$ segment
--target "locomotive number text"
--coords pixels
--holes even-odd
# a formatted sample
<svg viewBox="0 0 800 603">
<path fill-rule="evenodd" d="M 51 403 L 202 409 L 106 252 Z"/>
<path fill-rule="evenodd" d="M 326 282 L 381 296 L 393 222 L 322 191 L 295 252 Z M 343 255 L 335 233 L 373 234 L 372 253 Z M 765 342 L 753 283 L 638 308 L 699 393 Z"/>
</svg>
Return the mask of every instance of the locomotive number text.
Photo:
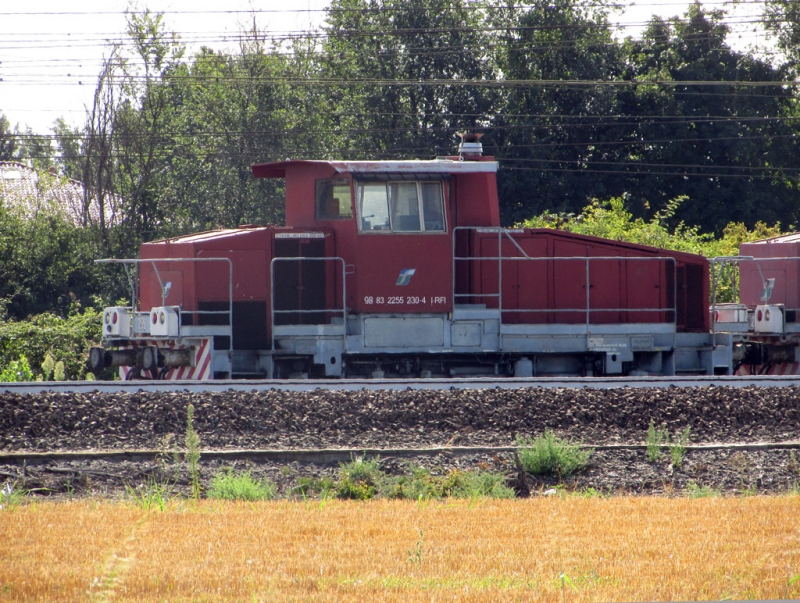
<svg viewBox="0 0 800 603">
<path fill-rule="evenodd" d="M 446 304 L 447 300 L 446 296 L 433 296 L 429 297 L 425 296 L 390 296 L 386 297 L 380 296 L 364 296 L 364 303 L 367 305 L 424 305 L 429 303 L 434 304 Z"/>
</svg>

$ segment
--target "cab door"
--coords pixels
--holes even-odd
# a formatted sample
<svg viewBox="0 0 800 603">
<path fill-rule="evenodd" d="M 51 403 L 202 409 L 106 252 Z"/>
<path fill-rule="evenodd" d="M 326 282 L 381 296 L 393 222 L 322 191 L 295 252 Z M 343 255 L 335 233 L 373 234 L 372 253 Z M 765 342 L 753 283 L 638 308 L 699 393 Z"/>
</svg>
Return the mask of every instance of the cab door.
<svg viewBox="0 0 800 603">
<path fill-rule="evenodd" d="M 358 219 L 358 262 L 357 273 L 358 287 L 354 310 L 361 313 L 441 313 L 452 311 L 452 246 L 446 220 L 443 185 L 441 180 L 431 179 L 393 180 L 383 180 L 355 182 Z"/>
</svg>

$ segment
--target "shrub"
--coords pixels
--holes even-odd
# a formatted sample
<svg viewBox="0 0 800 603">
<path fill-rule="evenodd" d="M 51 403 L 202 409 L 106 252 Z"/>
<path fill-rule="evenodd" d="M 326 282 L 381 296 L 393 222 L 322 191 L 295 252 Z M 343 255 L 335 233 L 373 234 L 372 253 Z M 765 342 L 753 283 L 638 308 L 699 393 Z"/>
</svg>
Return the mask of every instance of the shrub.
<svg viewBox="0 0 800 603">
<path fill-rule="evenodd" d="M 474 498 L 478 497 L 499 498 L 515 498 L 516 494 L 514 490 L 506 485 L 506 476 L 500 473 L 495 473 L 487 471 L 463 471 L 453 470 L 448 475 L 448 483 L 447 495 L 454 498 Z"/>
<path fill-rule="evenodd" d="M 585 467 L 593 451 L 592 449 L 582 450 L 581 445 L 557 438 L 552 431 L 546 430 L 544 435 L 533 439 L 518 437 L 519 455 L 520 461 L 524 470 L 533 474 L 553 474 L 560 478 L 581 470 Z"/>
<path fill-rule="evenodd" d="M 433 476 L 426 468 L 413 465 L 409 467 L 410 471 L 410 475 L 406 475 L 396 478 L 389 493 L 390 498 L 419 500 L 420 499 L 436 499 L 445 497 L 445 482 L 446 478 L 441 476 Z"/>
<path fill-rule="evenodd" d="M 21 355 L 18 360 L 11 361 L 0 373 L 0 382 L 16 382 L 33 381 L 34 378 L 27 359 L 24 355 Z"/>
<path fill-rule="evenodd" d="M 55 379 L 57 371 L 64 378 L 79 380 L 83 379 L 87 369 L 86 363 L 89 348 L 101 340 L 102 314 L 92 308 L 87 308 L 81 313 L 75 313 L 66 318 L 59 317 L 53 314 L 41 314 L 26 321 L 0 321 L 0 368 L 9 367 L 12 362 L 18 361 L 23 355 L 38 374 L 40 366 L 43 373 L 51 372 Z M 100 378 L 113 378 L 114 370 L 106 369 Z M 52 365 L 46 360 L 49 355 L 52 360 Z"/>
<path fill-rule="evenodd" d="M 217 499 L 250 501 L 263 500 L 270 500 L 276 497 L 276 487 L 273 483 L 266 479 L 259 481 L 254 479 L 249 472 L 234 472 L 229 469 L 227 471 L 218 473 L 213 479 L 210 487 L 207 492 L 208 498 Z"/>
<path fill-rule="evenodd" d="M 336 496 L 343 499 L 366 500 L 373 498 L 385 487 L 387 480 L 385 473 L 380 468 L 378 459 L 367 459 L 363 456 L 355 458 L 348 463 L 340 464 L 339 479 L 336 485 Z"/>
</svg>

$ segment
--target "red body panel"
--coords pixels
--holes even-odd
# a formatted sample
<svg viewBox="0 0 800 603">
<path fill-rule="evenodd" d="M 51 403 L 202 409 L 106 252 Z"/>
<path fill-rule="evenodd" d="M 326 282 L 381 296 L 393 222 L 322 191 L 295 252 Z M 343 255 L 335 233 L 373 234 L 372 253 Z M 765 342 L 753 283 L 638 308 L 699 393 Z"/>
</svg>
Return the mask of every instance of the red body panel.
<svg viewBox="0 0 800 603">
<path fill-rule="evenodd" d="M 699 256 L 545 229 L 509 230 L 514 242 L 505 238 L 500 246 L 504 257 L 502 262 L 493 259 L 471 260 L 469 274 L 472 290 L 458 282 L 459 293 L 473 293 L 472 303 L 484 303 L 491 308 L 498 307 L 498 282 L 502 281 L 504 322 L 533 324 L 554 323 L 579 324 L 588 321 L 593 324 L 656 322 L 670 322 L 676 318 L 670 308 L 677 307 L 677 326 L 680 331 L 703 331 L 708 329 L 709 317 L 705 309 L 708 298 L 708 266 L 706 260 Z M 497 257 L 498 233 L 473 231 L 471 248 L 479 251 L 480 258 Z M 672 258 L 665 260 L 638 260 L 629 258 Z M 557 259 L 553 258 L 616 258 L 621 259 Z M 530 257 L 547 259 L 526 259 L 519 249 Z"/>
<path fill-rule="evenodd" d="M 389 312 L 393 313 L 422 312 L 447 312 L 452 310 L 452 251 L 450 236 L 446 234 L 360 235 L 358 242 L 358 261 L 353 279 L 357 284 L 357 297 L 353 305 L 354 312 Z"/>
</svg>

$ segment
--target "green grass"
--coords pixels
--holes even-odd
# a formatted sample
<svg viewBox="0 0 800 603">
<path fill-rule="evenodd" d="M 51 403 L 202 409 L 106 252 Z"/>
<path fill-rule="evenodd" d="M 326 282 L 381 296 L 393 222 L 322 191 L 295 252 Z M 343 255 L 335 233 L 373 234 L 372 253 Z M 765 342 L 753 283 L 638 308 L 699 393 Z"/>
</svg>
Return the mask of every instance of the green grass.
<svg viewBox="0 0 800 603">
<path fill-rule="evenodd" d="M 709 486 L 701 486 L 692 481 L 687 484 L 687 493 L 690 498 L 707 498 L 720 496 L 720 490 L 714 488 Z"/>
<path fill-rule="evenodd" d="M 251 501 L 275 499 L 277 488 L 273 483 L 266 479 L 260 481 L 253 478 L 249 472 L 234 472 L 230 469 L 216 474 L 207 492 L 208 498 L 215 499 Z"/>
<path fill-rule="evenodd" d="M 518 452 L 523 469 L 527 472 L 535 475 L 548 474 L 555 475 L 560 479 L 585 468 L 589 459 L 593 453 L 593 449 L 584 449 L 580 444 L 558 438 L 552 431 L 548 430 L 543 435 L 533 439 L 520 437 L 517 438 Z"/>
</svg>

